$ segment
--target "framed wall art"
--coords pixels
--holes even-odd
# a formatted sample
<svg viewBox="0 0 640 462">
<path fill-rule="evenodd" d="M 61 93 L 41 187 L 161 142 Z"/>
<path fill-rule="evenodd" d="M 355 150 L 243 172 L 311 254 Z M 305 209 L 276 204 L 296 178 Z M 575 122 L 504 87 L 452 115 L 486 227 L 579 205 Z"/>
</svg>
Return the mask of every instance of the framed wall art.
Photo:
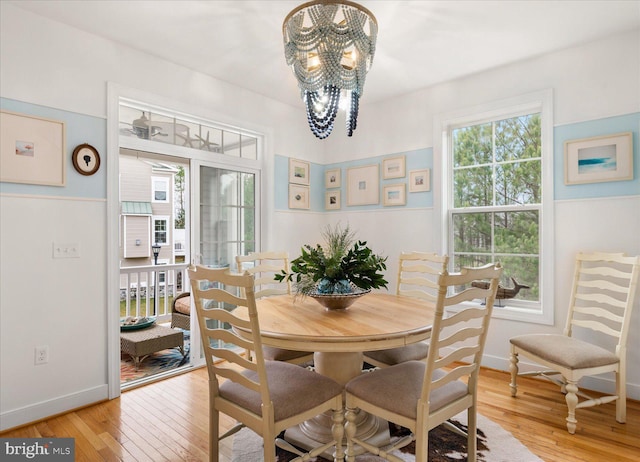
<svg viewBox="0 0 640 462">
<path fill-rule="evenodd" d="M 310 209 L 310 200 L 309 196 L 310 190 L 309 186 L 299 185 L 293 184 L 289 184 L 289 209 Z"/>
<path fill-rule="evenodd" d="M 379 203 L 379 164 L 349 168 L 347 171 L 347 206 L 370 205 Z"/>
<path fill-rule="evenodd" d="M 405 156 L 400 156 L 398 157 L 384 159 L 382 163 L 383 173 L 383 179 L 404 178 L 406 174 L 405 171 Z"/>
<path fill-rule="evenodd" d="M 430 169 L 422 169 L 420 170 L 411 170 L 409 173 L 410 182 L 409 183 L 409 192 L 421 192 L 430 191 Z"/>
<path fill-rule="evenodd" d="M 66 161 L 65 122 L 5 111 L 0 111 L 0 181 L 5 182 L 34 184 L 38 185 L 65 186 Z"/>
<path fill-rule="evenodd" d="M 611 135 L 566 141 L 564 145 L 565 163 L 565 184 L 570 185 L 589 183 L 629 180 L 633 179 L 633 141 L 632 132 L 626 132 Z"/>
<path fill-rule="evenodd" d="M 329 191 L 325 193 L 325 210 L 337 210 L 341 208 L 341 195 L 339 190 L 335 191 Z"/>
<path fill-rule="evenodd" d="M 299 160 L 291 158 L 289 161 L 289 183 L 293 183 L 297 184 L 308 185 L 310 184 L 309 179 L 310 170 L 310 166 L 309 162 Z"/>
<path fill-rule="evenodd" d="M 403 183 L 399 184 L 385 185 L 383 188 L 383 206 L 397 206 L 406 205 L 406 185 Z"/>
<path fill-rule="evenodd" d="M 330 169 L 325 172 L 325 189 L 337 188 L 341 187 L 341 169 Z"/>
</svg>

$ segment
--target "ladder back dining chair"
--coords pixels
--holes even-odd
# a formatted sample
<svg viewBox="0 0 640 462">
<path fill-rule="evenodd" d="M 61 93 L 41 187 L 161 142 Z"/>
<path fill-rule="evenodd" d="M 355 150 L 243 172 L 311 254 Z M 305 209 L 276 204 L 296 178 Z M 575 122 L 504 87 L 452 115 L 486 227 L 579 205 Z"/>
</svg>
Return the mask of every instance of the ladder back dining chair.
<svg viewBox="0 0 640 462">
<path fill-rule="evenodd" d="M 273 277 L 282 270 L 289 272 L 289 262 L 288 253 L 284 251 L 266 251 L 264 252 L 254 252 L 247 255 L 238 255 L 236 258 L 238 272 L 247 272 L 254 276 L 255 298 L 258 299 L 269 296 L 291 294 L 291 281 L 278 282 Z M 313 362 L 313 352 L 296 351 L 267 346 L 263 346 L 263 351 L 265 358 L 269 360 L 285 361 L 294 364 L 304 364 Z M 248 352 L 249 356 L 253 353 Z"/>
<path fill-rule="evenodd" d="M 343 461 L 342 439 L 343 435 L 342 386 L 329 378 L 298 366 L 280 361 L 266 361 L 263 356 L 260 329 L 253 288 L 254 277 L 248 274 L 230 274 L 227 268 L 210 269 L 201 265 L 188 269 L 209 378 L 209 461 L 219 461 L 219 441 L 246 427 L 263 437 L 263 461 L 274 462 L 276 455 L 276 437 L 280 432 L 324 412 L 331 413 L 333 440 L 309 451 L 306 459 L 300 450 L 295 460 L 306 460 L 335 446 L 335 461 Z M 219 416 L 221 412 L 237 420 L 238 424 L 223 435 L 219 436 Z M 248 313 L 248 320 L 235 316 L 234 309 L 246 309 Z M 255 352 L 255 361 L 247 360 L 241 352 L 247 349 Z M 286 448 L 295 451 L 293 447 Z"/>
<path fill-rule="evenodd" d="M 346 423 L 345 428 L 347 438 L 346 461 L 351 462 L 355 460 L 355 444 L 386 460 L 402 462 L 391 452 L 415 441 L 415 462 L 426 462 L 428 458 L 428 432 L 466 409 L 468 420 L 467 438 L 468 450 L 468 461 L 476 461 L 477 439 L 477 387 L 480 365 L 502 268 L 497 263 L 478 268 L 463 268 L 460 273 L 449 274 L 445 272 L 439 276 L 435 315 L 427 361 L 409 361 L 363 374 L 349 381 L 345 388 Z M 358 409 L 373 414 L 410 430 L 412 434 L 399 440 L 390 447 L 380 448 L 355 437 Z M 465 303 L 458 312 L 445 317 L 445 308 Z M 475 280 L 489 281 L 487 289 L 469 286 Z"/>
<path fill-rule="evenodd" d="M 396 294 L 413 297 L 433 302 L 437 300 L 438 276 L 447 269 L 449 256 L 432 253 L 414 251 L 401 253 L 399 260 L 396 290 Z M 428 353 L 428 340 L 404 346 L 385 350 L 371 351 L 364 352 L 364 360 L 371 365 L 378 367 L 386 367 L 411 360 L 425 360 Z"/>
<path fill-rule="evenodd" d="M 569 433 L 574 434 L 577 428 L 576 409 L 583 408 L 616 401 L 616 421 L 623 424 L 626 419 L 626 348 L 631 315 L 640 269 L 640 256 L 630 257 L 623 253 L 577 253 L 567 320 L 562 334 L 527 334 L 510 338 L 511 350 L 510 362 L 511 378 L 510 388 L 512 397 L 517 395 L 517 376 L 541 376 L 559 385 L 565 396 L 568 411 L 566 426 Z M 583 377 L 611 372 L 615 375 L 615 394 L 594 398 L 579 390 L 578 383 Z M 542 370 L 519 372 L 519 355 L 525 356 L 546 369 Z M 609 349 L 595 343 L 593 339 L 607 339 L 613 346 Z M 580 403 L 579 397 L 584 398 Z"/>
</svg>

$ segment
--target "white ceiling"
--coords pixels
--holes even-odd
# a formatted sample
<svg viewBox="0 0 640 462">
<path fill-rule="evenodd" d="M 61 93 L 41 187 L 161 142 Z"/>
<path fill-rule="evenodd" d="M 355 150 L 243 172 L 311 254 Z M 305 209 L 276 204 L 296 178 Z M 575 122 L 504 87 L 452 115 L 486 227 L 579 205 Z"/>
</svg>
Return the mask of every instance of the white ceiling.
<svg viewBox="0 0 640 462">
<path fill-rule="evenodd" d="M 572 1 L 551 0 L 495 1 L 400 1 L 360 0 L 361 4 L 373 12 L 379 25 L 376 53 L 360 104 L 378 101 L 506 64 L 633 29 L 640 29 L 640 0 Z M 6 1 L 22 8 L 223 80 L 293 105 L 301 105 L 295 80 L 284 60 L 281 28 L 284 17 L 303 1 L 75 1 L 20 1 Z"/>
</svg>

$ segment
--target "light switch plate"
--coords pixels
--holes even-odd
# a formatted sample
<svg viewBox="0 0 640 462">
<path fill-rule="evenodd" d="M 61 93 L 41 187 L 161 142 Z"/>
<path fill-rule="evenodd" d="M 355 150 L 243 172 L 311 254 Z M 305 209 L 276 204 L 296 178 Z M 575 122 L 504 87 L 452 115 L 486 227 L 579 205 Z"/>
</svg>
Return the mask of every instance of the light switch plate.
<svg viewBox="0 0 640 462">
<path fill-rule="evenodd" d="M 53 258 L 80 258 L 80 248 L 79 243 L 59 243 L 53 242 Z"/>
</svg>

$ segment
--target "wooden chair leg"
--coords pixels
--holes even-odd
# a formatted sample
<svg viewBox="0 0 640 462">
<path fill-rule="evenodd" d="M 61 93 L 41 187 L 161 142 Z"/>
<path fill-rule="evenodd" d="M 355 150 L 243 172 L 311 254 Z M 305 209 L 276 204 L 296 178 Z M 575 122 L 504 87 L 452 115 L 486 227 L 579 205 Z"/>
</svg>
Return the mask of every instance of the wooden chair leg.
<svg viewBox="0 0 640 462">
<path fill-rule="evenodd" d="M 476 405 L 468 408 L 467 413 L 468 426 L 467 431 L 468 436 L 467 437 L 468 454 L 467 459 L 468 462 L 475 462 L 477 454 L 477 416 Z"/>
<path fill-rule="evenodd" d="M 567 381 L 566 386 L 566 394 L 565 398 L 568 409 L 568 415 L 566 419 L 568 432 L 571 434 L 575 433 L 577 421 L 575 417 L 575 413 L 578 402 L 578 395 L 577 397 L 578 387 L 575 381 Z"/>
<path fill-rule="evenodd" d="M 626 374 L 625 367 L 621 364 L 620 370 L 615 373 L 616 387 L 616 394 L 618 397 L 616 403 L 616 421 L 620 423 L 626 423 Z"/>
<path fill-rule="evenodd" d="M 210 427 L 209 432 L 209 462 L 218 462 L 219 458 L 219 412 L 213 408 L 209 413 L 209 423 Z"/>
<path fill-rule="evenodd" d="M 345 417 L 346 417 L 345 431 L 346 435 L 346 462 L 355 462 L 355 451 L 354 444 L 352 438 L 355 436 L 357 428 L 355 420 L 356 420 L 356 409 L 352 408 L 346 407 Z"/>
<path fill-rule="evenodd" d="M 515 397 L 517 393 L 517 378 L 519 370 L 518 365 L 518 354 L 515 350 L 515 346 L 511 345 L 510 366 L 511 379 L 510 388 L 512 397 Z"/>
<path fill-rule="evenodd" d="M 338 409 L 334 409 L 332 416 L 332 425 L 331 429 L 333 438 L 336 442 L 334 456 L 334 462 L 344 462 L 344 450 L 343 446 L 344 432 L 344 414 L 342 408 Z"/>
</svg>

